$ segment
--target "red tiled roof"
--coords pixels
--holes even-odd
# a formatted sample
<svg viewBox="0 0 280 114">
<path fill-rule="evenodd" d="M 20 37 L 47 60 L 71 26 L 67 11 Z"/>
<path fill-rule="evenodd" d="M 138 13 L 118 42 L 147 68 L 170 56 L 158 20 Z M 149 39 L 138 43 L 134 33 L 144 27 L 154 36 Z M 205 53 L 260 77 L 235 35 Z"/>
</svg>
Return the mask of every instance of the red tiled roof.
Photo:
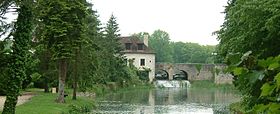
<svg viewBox="0 0 280 114">
<path fill-rule="evenodd" d="M 122 52 L 125 53 L 140 53 L 151 54 L 155 54 L 153 50 L 144 44 L 143 41 L 142 41 L 138 38 L 135 36 L 128 36 L 126 37 L 120 37 L 120 41 L 124 49 Z M 126 50 L 125 48 L 125 44 L 127 43 L 131 43 L 131 50 Z M 138 49 L 138 44 L 142 44 L 144 45 L 143 50 L 138 50 L 137 47 Z"/>
</svg>

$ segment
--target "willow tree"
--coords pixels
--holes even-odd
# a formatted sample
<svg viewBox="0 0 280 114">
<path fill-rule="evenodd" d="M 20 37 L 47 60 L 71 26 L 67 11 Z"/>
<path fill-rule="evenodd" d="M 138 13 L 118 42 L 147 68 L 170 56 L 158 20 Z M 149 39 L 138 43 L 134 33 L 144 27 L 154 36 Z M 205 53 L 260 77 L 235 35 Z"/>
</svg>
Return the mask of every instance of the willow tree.
<svg viewBox="0 0 280 114">
<path fill-rule="evenodd" d="M 43 33 L 44 38 L 47 42 L 47 44 L 53 51 L 53 59 L 57 60 L 58 64 L 59 71 L 59 75 L 58 98 L 55 100 L 59 103 L 64 103 L 65 101 L 64 97 L 65 93 L 64 89 L 67 72 L 67 63 L 71 58 L 73 54 L 74 47 L 77 45 L 77 41 L 81 36 L 83 29 L 83 21 L 81 21 L 85 18 L 86 14 L 85 16 L 86 9 L 84 4 L 85 0 L 79 0 L 71 1 L 71 2 L 67 0 L 42 0 L 38 2 L 40 2 L 42 9 L 41 7 L 40 19 L 44 25 L 44 29 L 45 29 Z"/>
<path fill-rule="evenodd" d="M 13 43 L 11 56 L 10 63 L 8 66 L 9 67 L 9 71 L 10 76 L 7 77 L 7 83 L 10 84 L 6 86 L 6 100 L 4 105 L 3 114 L 14 114 L 15 112 L 15 107 L 17 103 L 18 97 L 20 94 L 19 92 L 22 86 L 23 80 L 26 79 L 26 74 L 27 64 L 30 52 L 29 53 L 31 40 L 32 39 L 32 35 L 31 35 L 33 27 L 32 26 L 33 15 L 32 8 L 33 1 L 31 0 L 23 0 L 17 3 L 19 7 L 18 11 L 17 9 L 18 15 L 17 21 L 15 24 L 13 36 L 14 41 Z"/>
</svg>

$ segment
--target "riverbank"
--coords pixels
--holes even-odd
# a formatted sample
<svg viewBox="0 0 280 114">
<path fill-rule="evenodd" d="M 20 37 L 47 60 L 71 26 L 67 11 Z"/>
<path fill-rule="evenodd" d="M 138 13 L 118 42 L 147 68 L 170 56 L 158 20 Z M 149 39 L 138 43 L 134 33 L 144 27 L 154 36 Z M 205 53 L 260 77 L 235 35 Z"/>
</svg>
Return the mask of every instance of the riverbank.
<svg viewBox="0 0 280 114">
<path fill-rule="evenodd" d="M 198 81 L 193 81 L 189 82 L 191 83 L 191 88 L 196 89 L 206 88 L 207 89 L 214 89 L 212 90 L 217 89 L 225 89 L 236 90 L 233 84 L 215 84 L 213 81 L 209 80 L 196 80 Z"/>
<path fill-rule="evenodd" d="M 29 98 L 31 99 L 29 100 L 23 104 L 16 107 L 16 114 L 77 114 L 83 112 L 90 112 L 94 107 L 94 101 L 88 97 L 81 96 L 77 97 L 77 100 L 72 100 L 72 95 L 67 96 L 65 99 L 66 99 L 66 103 L 63 104 L 57 103 L 55 101 L 57 94 L 49 93 L 43 93 L 45 92 L 38 90 L 40 89 L 30 89 L 32 90 L 27 90 L 28 92 L 33 94 L 33 97 Z"/>
</svg>

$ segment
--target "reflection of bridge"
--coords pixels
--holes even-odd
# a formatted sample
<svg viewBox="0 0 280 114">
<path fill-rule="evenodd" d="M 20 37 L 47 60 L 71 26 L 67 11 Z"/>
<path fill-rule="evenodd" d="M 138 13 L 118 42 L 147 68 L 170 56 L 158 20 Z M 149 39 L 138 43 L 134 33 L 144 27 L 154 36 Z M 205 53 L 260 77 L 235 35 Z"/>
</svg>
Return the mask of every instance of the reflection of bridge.
<svg viewBox="0 0 280 114">
<path fill-rule="evenodd" d="M 174 63 L 176 64 L 168 63 L 156 63 L 156 73 L 162 73 L 166 75 L 167 79 L 171 80 L 178 75 L 184 75 L 186 80 L 214 80 L 216 81 L 216 78 L 220 78 L 218 79 L 217 80 L 221 80 L 219 79 L 223 78 L 222 81 L 226 81 L 230 83 L 231 83 L 232 79 L 232 76 L 228 74 L 223 74 L 225 73 L 221 72 L 224 68 L 225 70 L 226 65 L 222 64 L 205 64 L 187 63 Z M 200 72 L 199 70 L 200 68 Z"/>
</svg>

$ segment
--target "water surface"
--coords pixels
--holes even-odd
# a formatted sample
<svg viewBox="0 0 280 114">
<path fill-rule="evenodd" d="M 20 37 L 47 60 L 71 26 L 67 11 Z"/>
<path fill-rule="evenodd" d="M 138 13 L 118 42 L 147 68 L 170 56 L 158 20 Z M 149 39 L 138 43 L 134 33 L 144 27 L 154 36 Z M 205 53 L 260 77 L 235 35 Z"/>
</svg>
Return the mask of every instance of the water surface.
<svg viewBox="0 0 280 114">
<path fill-rule="evenodd" d="M 232 90 L 210 89 L 174 88 L 157 88 L 153 89 L 140 89 L 121 92 L 109 94 L 102 99 L 102 100 L 98 102 L 97 110 L 93 111 L 93 113 L 106 114 L 229 114 L 228 105 L 239 100 L 239 96 Z"/>
</svg>

